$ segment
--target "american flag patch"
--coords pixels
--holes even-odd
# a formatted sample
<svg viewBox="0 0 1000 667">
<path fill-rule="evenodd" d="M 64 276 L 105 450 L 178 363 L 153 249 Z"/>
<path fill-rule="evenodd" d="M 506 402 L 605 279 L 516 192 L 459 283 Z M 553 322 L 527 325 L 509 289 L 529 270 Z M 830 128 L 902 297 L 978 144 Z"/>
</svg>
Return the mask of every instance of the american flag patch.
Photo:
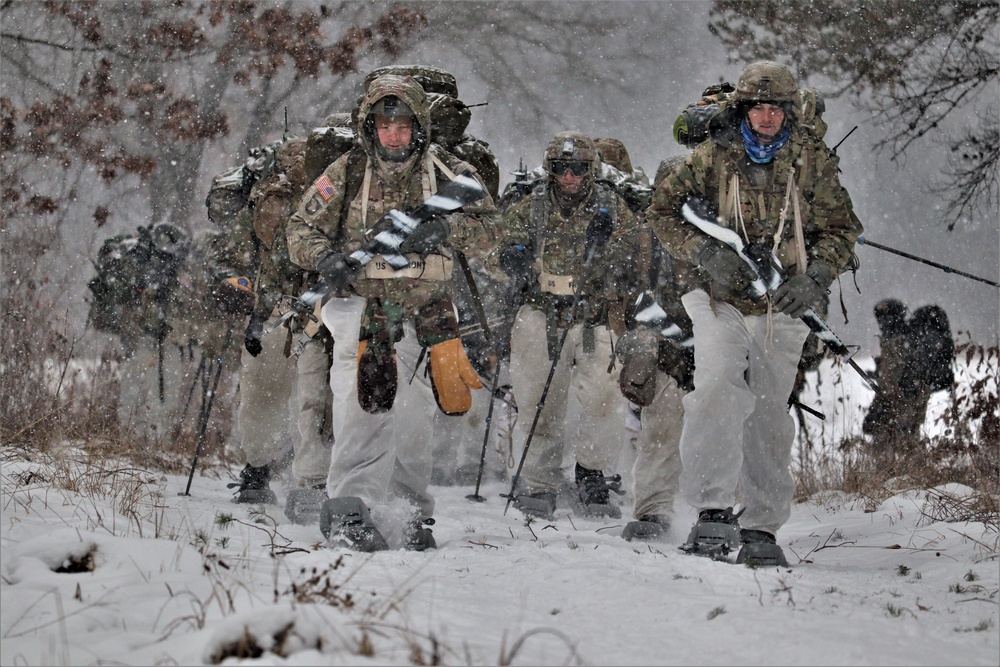
<svg viewBox="0 0 1000 667">
<path fill-rule="evenodd" d="M 334 189 L 329 179 L 324 175 L 315 181 L 314 185 L 318 192 L 323 198 L 325 201 L 330 199 L 334 194 Z"/>
</svg>

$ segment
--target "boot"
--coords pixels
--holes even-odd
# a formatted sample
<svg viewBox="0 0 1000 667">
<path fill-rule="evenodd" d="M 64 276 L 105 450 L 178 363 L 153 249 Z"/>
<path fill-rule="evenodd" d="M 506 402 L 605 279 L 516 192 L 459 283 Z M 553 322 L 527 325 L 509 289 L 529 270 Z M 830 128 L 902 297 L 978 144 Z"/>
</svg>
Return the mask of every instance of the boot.
<svg viewBox="0 0 1000 667">
<path fill-rule="evenodd" d="M 670 523 L 669 517 L 662 515 L 642 515 L 637 520 L 629 522 L 623 530 L 622 537 L 627 541 L 655 541 L 663 538 L 669 529 Z"/>
<path fill-rule="evenodd" d="M 297 488 L 288 493 L 284 512 L 287 518 L 294 523 L 302 525 L 309 525 L 318 521 L 323 505 L 328 499 L 326 484 L 322 483 L 308 488 Z"/>
<path fill-rule="evenodd" d="M 725 559 L 732 550 L 740 544 L 740 530 L 738 519 L 743 510 L 735 515 L 731 507 L 724 509 L 704 509 L 699 512 L 699 516 L 690 533 L 687 542 L 679 548 L 685 552 L 717 559 Z"/>
<path fill-rule="evenodd" d="M 621 489 L 621 478 L 618 474 L 611 477 L 604 477 L 602 470 L 594 470 L 586 468 L 577 463 L 575 469 L 575 474 L 580 508 L 582 514 L 596 517 L 621 518 L 621 512 L 618 507 L 610 503 L 610 490 L 620 495 L 625 494 Z"/>
<path fill-rule="evenodd" d="M 436 542 L 433 536 L 432 531 L 428 526 L 432 526 L 435 522 L 433 518 L 426 518 L 415 521 L 411 524 L 410 529 L 405 546 L 406 550 L 419 551 L 423 551 L 437 548 Z"/>
<path fill-rule="evenodd" d="M 254 467 L 247 464 L 240 474 L 240 481 L 227 484 L 227 488 L 236 489 L 233 502 L 243 504 L 277 504 L 277 498 L 269 486 L 271 474 L 269 464 L 261 467 Z"/>
<path fill-rule="evenodd" d="M 552 492 L 538 492 L 536 493 L 519 495 L 515 497 L 513 503 L 516 508 L 526 515 L 540 518 L 548 520 L 553 520 L 556 508 L 556 494 Z"/>
<path fill-rule="evenodd" d="M 356 497 L 342 497 L 329 499 L 323 504 L 320 514 L 320 528 L 323 535 L 327 538 L 329 546 L 347 548 L 355 551 L 368 552 L 387 550 L 388 545 L 371 518 L 369 510 L 363 501 Z"/>
<path fill-rule="evenodd" d="M 736 564 L 744 564 L 751 568 L 764 567 L 787 567 L 788 563 L 781 548 L 777 545 L 775 535 L 761 530 L 745 529 L 740 531 L 740 538 L 743 545 L 736 559 Z"/>
</svg>

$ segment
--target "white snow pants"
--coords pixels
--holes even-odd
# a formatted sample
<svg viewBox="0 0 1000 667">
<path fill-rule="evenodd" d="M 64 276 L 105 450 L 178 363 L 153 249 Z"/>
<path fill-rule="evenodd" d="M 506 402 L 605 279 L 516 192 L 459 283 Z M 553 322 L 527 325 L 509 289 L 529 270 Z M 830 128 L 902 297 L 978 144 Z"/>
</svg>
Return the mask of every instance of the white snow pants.
<svg viewBox="0 0 1000 667">
<path fill-rule="evenodd" d="M 298 357 L 286 358 L 284 352 L 287 331 L 279 329 L 262 339 L 262 351 L 256 358 L 242 349 L 237 427 L 241 449 L 249 465 L 259 467 L 279 458 L 288 447 L 294 447 L 292 471 L 300 487 L 307 488 L 325 482 L 327 475 L 333 441 L 330 419 L 331 401 L 328 382 L 329 362 L 322 338 L 308 340 Z M 276 310 L 264 327 L 269 327 L 279 315 Z"/>
<path fill-rule="evenodd" d="M 333 419 L 335 447 L 331 458 L 327 486 L 330 497 L 360 497 L 369 508 L 393 498 L 403 498 L 417 507 L 422 518 L 433 516 L 434 500 L 427 492 L 432 469 L 431 440 L 433 433 L 432 413 L 438 409 L 429 381 L 422 371 L 412 377 L 421 352 L 412 320 L 406 321 L 404 337 L 395 346 L 398 367 L 398 386 L 393 407 L 385 413 L 371 414 L 362 409 L 358 401 L 357 382 L 357 358 L 358 340 L 365 300 L 359 297 L 332 298 L 322 309 L 323 322 L 332 333 L 335 341 L 330 383 L 334 398 Z"/>
<path fill-rule="evenodd" d="M 603 326 L 594 328 L 595 351 L 584 353 L 582 324 L 571 328 L 555 368 L 550 387 L 533 435 L 521 474 L 521 491 L 525 493 L 558 492 L 563 482 L 562 466 L 566 445 L 575 448 L 575 460 L 583 467 L 611 474 L 622 444 L 622 427 L 626 402 L 618 387 L 617 373 L 607 371 L 614 352 L 610 329 Z M 510 371 L 514 392 L 520 408 L 520 415 L 515 428 L 515 454 L 521 455 L 552 363 L 548 356 L 546 338 L 546 313 L 530 307 L 522 307 L 518 312 L 512 333 Z"/>
<path fill-rule="evenodd" d="M 731 508 L 738 500 L 746 509 L 740 520 L 741 527 L 775 533 L 788 520 L 794 487 L 790 466 L 795 427 L 787 403 L 794 381 L 802 347 L 809 330 L 806 323 L 783 314 L 745 316 L 729 304 L 716 301 L 713 306 L 704 290 L 695 290 L 682 296 L 682 302 L 693 323 L 695 347 L 694 390 L 683 399 L 684 423 L 680 446 L 683 467 L 681 491 L 686 501 L 698 510 Z"/>
<path fill-rule="evenodd" d="M 679 446 L 683 425 L 683 393 L 672 376 L 658 370 L 656 377 L 656 393 L 651 404 L 642 409 L 642 428 L 635 440 L 636 455 L 632 471 L 634 508 L 634 517 L 638 518 L 644 515 L 672 516 L 682 467 Z"/>
</svg>

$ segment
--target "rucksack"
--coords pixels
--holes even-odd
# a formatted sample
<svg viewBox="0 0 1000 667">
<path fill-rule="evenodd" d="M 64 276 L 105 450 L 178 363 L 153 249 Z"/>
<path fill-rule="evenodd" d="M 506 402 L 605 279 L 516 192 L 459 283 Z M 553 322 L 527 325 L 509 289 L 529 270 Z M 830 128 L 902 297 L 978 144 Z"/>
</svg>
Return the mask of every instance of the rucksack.
<svg viewBox="0 0 1000 667">
<path fill-rule="evenodd" d="M 732 107 L 732 99 L 736 87 L 728 81 L 705 88 L 699 100 L 688 105 L 679 115 L 673 124 L 673 135 L 676 141 L 688 148 L 693 148 L 709 138 L 713 120 L 718 118 Z M 817 138 L 822 139 L 827 132 L 827 124 L 822 118 L 825 108 L 825 102 L 814 88 L 799 88 L 798 93 L 799 100 L 795 110 L 796 120 L 799 126 L 805 128 Z"/>
<path fill-rule="evenodd" d="M 955 355 L 954 343 L 947 315 L 941 306 L 929 305 L 916 309 L 911 316 L 908 324 L 910 352 L 907 369 L 914 381 L 922 383 L 932 391 L 950 390 L 954 383 L 953 363 Z"/>
<path fill-rule="evenodd" d="M 168 327 L 166 321 L 171 295 L 177 286 L 179 272 L 186 259 L 189 248 L 189 237 L 178 228 L 166 223 L 138 227 L 136 234 L 117 235 L 105 240 L 94 263 L 97 275 L 87 283 L 92 295 L 88 318 L 97 330 L 121 335 L 136 336 L 144 335 L 160 338 L 166 335 Z"/>
<path fill-rule="evenodd" d="M 247 205 L 250 191 L 253 183 L 246 172 L 243 165 L 230 169 L 214 177 L 205 201 L 207 209 L 209 220 L 221 229 L 230 228 L 237 214 Z"/>
</svg>

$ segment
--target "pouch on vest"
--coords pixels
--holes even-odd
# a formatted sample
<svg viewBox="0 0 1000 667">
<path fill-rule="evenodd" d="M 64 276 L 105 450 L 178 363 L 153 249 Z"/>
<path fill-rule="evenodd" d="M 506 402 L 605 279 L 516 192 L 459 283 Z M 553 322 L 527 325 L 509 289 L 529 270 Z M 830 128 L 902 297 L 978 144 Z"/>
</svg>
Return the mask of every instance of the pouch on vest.
<svg viewBox="0 0 1000 667">
<path fill-rule="evenodd" d="M 394 403 L 398 382 L 398 374 L 394 343 L 402 338 L 402 311 L 394 302 L 374 299 L 368 301 L 362 321 L 359 337 L 357 379 L 358 402 L 367 413 L 377 414 L 389 411 Z"/>
<path fill-rule="evenodd" d="M 471 408 L 471 388 L 482 388 L 479 379 L 467 356 L 460 336 L 458 319 L 452 301 L 446 298 L 434 301 L 421 308 L 416 315 L 415 323 L 418 340 L 422 346 L 429 349 L 428 371 L 431 376 L 431 385 L 439 408 L 447 415 L 462 415 Z"/>
</svg>

